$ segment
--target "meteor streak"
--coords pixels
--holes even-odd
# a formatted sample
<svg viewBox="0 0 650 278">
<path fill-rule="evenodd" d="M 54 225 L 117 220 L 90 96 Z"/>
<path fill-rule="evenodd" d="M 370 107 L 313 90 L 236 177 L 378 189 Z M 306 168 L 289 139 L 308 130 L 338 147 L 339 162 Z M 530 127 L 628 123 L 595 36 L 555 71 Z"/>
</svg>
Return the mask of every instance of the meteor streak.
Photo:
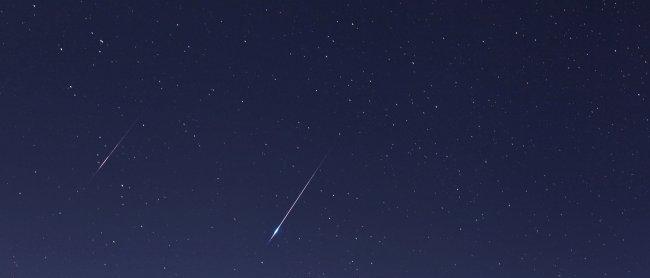
<svg viewBox="0 0 650 278">
<path fill-rule="evenodd" d="M 131 124 L 129 127 L 119 140 L 104 159 L 96 170 L 91 177 L 89 182 L 92 181 L 99 172 L 104 166 L 107 162 L 114 152 L 119 146 L 125 138 L 130 132 L 138 121 L 140 117 L 139 115 Z"/>
<path fill-rule="evenodd" d="M 267 243 L 270 243 L 275 236 L 276 236 L 280 229 L 282 225 L 285 221 L 292 210 L 314 177 L 319 170 L 323 163 L 326 159 L 329 154 L 329 152 L 325 154 L 325 155 L 320 162 L 302 189 L 295 200 L 290 207 L 282 219 L 280 223 L 275 229 L 272 234 Z"/>
</svg>

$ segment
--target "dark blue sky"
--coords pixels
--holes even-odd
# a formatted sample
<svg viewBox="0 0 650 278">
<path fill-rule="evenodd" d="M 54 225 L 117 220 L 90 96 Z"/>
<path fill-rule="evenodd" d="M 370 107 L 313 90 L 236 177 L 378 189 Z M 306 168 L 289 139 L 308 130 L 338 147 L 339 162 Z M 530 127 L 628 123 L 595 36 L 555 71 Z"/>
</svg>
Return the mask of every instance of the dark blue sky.
<svg viewBox="0 0 650 278">
<path fill-rule="evenodd" d="M 650 169 L 650 126 L 649 83 L 650 7 L 644 1 L 564 3 L 560 2 L 412 1 L 229 2 L 205 1 L 3 1 L 0 6 L 0 277 L 245 277 L 648 277 L 650 273 Z M 328 149 L 330 155 L 270 245 L 266 241 Z M 134 126 L 92 181 L 96 169 L 134 121 Z"/>
</svg>

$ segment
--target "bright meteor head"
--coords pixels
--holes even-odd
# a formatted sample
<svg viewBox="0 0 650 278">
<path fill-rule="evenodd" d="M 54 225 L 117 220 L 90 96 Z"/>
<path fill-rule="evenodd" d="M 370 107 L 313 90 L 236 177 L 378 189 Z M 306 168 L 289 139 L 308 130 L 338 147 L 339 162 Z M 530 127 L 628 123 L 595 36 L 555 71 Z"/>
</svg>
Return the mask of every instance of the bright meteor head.
<svg viewBox="0 0 650 278">
<path fill-rule="evenodd" d="M 269 239 L 268 242 L 269 244 L 279 231 L 280 227 L 279 225 L 274 231 L 272 235 Z"/>
</svg>

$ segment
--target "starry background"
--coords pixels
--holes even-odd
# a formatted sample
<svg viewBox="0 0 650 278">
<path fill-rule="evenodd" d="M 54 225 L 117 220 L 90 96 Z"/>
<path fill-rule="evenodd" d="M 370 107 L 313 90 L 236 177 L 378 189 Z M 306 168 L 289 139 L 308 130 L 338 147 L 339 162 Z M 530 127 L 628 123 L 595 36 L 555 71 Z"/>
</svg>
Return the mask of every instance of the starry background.
<svg viewBox="0 0 650 278">
<path fill-rule="evenodd" d="M 648 277 L 650 273 L 650 193 L 650 112 L 648 101 L 650 24 L 647 1 L 494 2 L 490 1 L 349 1 L 296 2 L 292 1 L 184 1 L 2 1 L 0 13 L 0 277 Z M 333 151 L 271 245 L 266 241 L 328 148 Z M 136 124 L 100 173 L 89 181 L 96 168 L 134 120 Z"/>
</svg>

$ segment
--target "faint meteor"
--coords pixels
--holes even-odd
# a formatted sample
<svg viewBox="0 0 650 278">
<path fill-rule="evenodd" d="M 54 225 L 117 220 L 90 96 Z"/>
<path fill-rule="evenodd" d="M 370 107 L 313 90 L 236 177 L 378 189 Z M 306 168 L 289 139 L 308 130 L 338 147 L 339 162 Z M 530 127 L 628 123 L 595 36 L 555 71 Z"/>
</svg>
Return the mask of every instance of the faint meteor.
<svg viewBox="0 0 650 278">
<path fill-rule="evenodd" d="M 275 229 L 272 234 L 267 243 L 270 243 L 275 236 L 276 236 L 280 229 L 282 225 L 285 221 L 292 210 L 314 177 L 319 170 L 323 163 L 326 159 L 329 154 L 329 150 L 322 159 L 300 192 L 297 197 L 288 210 L 282 219 L 280 223 Z"/>
<path fill-rule="evenodd" d="M 119 146 L 125 138 L 130 132 L 138 121 L 140 117 L 140 114 L 131 124 L 129 127 L 119 140 L 104 159 L 96 170 L 91 177 L 89 181 L 89 182 L 92 181 L 99 172 L 104 166 L 110 158 L 114 152 Z"/>
</svg>

